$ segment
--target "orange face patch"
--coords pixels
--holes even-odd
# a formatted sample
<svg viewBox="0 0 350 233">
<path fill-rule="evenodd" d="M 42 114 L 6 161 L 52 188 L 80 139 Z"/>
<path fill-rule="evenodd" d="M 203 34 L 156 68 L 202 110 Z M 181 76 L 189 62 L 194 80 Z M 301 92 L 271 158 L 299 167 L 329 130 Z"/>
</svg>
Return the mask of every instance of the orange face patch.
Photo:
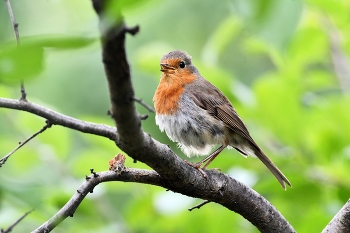
<svg viewBox="0 0 350 233">
<path fill-rule="evenodd" d="M 157 114 L 162 114 L 169 115 L 176 114 L 178 106 L 178 103 L 186 85 L 193 82 L 196 78 L 196 75 L 191 72 L 188 68 L 182 68 L 178 67 L 179 60 L 175 59 L 163 61 L 161 63 L 165 63 L 170 65 L 176 69 L 170 73 L 163 72 L 160 82 L 153 98 L 155 107 Z"/>
</svg>

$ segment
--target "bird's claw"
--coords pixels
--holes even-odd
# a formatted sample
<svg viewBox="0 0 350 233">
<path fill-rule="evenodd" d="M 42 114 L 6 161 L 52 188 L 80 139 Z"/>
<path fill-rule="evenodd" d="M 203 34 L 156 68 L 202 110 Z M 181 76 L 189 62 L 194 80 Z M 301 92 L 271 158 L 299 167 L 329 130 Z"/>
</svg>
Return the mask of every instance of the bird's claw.
<svg viewBox="0 0 350 233">
<path fill-rule="evenodd" d="M 183 161 L 188 164 L 190 166 L 197 169 L 201 167 L 199 166 L 202 164 L 194 163 L 190 162 L 186 160 Z"/>
<path fill-rule="evenodd" d="M 196 169 L 203 175 L 203 177 L 207 179 L 207 176 L 205 172 L 204 172 L 200 167 Z"/>
<path fill-rule="evenodd" d="M 206 174 L 200 166 L 201 166 L 201 163 L 193 163 L 186 160 L 184 162 L 188 164 L 190 166 L 196 169 L 201 173 L 204 178 L 207 178 L 207 175 Z"/>
</svg>

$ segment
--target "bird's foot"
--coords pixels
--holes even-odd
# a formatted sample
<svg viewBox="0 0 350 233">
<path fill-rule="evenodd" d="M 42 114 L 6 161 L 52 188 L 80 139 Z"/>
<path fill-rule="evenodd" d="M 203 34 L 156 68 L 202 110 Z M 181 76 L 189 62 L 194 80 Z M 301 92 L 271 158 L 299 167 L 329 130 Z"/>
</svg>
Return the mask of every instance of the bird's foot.
<svg viewBox="0 0 350 233">
<path fill-rule="evenodd" d="M 193 163 L 186 160 L 185 159 L 185 163 L 186 163 L 190 166 L 196 169 L 202 174 L 204 178 L 207 178 L 207 175 L 206 174 L 200 166 L 203 164 L 199 162 L 200 163 Z"/>
<path fill-rule="evenodd" d="M 201 167 L 200 166 L 203 164 L 199 163 L 193 163 L 186 160 L 183 161 L 188 164 L 190 166 L 197 169 Z"/>
</svg>

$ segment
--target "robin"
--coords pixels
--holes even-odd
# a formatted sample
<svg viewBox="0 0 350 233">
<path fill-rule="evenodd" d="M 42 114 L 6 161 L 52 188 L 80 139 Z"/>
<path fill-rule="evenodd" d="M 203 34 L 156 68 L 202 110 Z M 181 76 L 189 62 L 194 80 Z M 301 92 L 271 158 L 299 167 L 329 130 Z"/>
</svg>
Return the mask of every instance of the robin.
<svg viewBox="0 0 350 233">
<path fill-rule="evenodd" d="M 203 160 L 195 164 L 189 163 L 192 166 L 197 169 L 206 177 L 206 175 L 202 169 L 206 169 L 209 164 L 214 160 L 221 151 L 227 147 L 233 148 L 246 157 L 249 155 L 258 157 L 273 174 L 277 179 L 284 189 L 286 189 L 285 183 L 292 187 L 288 179 L 264 153 L 254 141 L 245 125 L 225 95 L 216 87 L 201 76 L 198 70 L 192 63 L 191 58 L 186 52 L 175 50 L 164 55 L 161 59 L 160 64 L 162 75 L 153 99 L 156 112 L 156 123 L 162 132 L 165 131 L 168 137 L 173 141 L 177 142 L 179 146 L 187 156 L 196 155 L 208 155 L 214 145 L 222 145 Z"/>
</svg>

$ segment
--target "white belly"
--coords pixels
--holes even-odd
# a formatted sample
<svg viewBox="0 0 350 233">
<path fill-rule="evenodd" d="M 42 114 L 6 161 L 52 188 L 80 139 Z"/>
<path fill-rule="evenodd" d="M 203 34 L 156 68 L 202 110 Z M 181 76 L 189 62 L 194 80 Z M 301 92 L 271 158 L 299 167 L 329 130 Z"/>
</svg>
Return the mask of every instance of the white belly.
<svg viewBox="0 0 350 233">
<path fill-rule="evenodd" d="M 177 142 L 182 151 L 188 156 L 195 155 L 205 155 L 209 154 L 213 146 L 226 144 L 224 134 L 224 124 L 208 114 L 207 112 L 196 105 L 190 98 L 180 100 L 180 107 L 176 114 L 170 115 L 156 114 L 156 123 L 162 132 L 165 131 L 167 135 L 172 141 Z"/>
</svg>

